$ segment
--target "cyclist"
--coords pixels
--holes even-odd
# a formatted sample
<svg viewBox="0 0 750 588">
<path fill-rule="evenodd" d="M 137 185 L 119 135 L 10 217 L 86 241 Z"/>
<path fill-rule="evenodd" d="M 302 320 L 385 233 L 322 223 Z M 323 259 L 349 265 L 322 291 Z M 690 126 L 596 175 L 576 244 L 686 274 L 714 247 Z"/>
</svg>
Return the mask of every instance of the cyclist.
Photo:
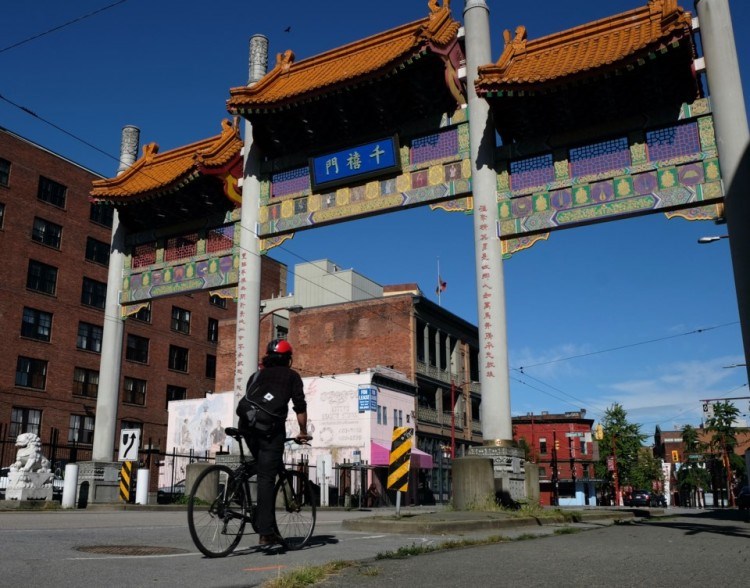
<svg viewBox="0 0 750 588">
<path fill-rule="evenodd" d="M 312 438 L 307 433 L 307 413 L 302 379 L 296 371 L 291 369 L 293 349 L 287 340 L 275 339 L 268 343 L 266 355 L 262 359 L 262 368 L 251 377 L 247 385 L 246 398 L 258 407 L 256 427 L 250 428 L 243 426 L 244 416 L 238 405 L 239 424 L 250 450 L 257 463 L 257 507 L 255 525 L 260 536 L 259 545 L 272 545 L 281 539 L 274 533 L 274 484 L 276 477 L 283 469 L 283 453 L 285 438 L 285 425 L 289 402 L 292 402 L 299 426 L 299 434 L 294 438 L 300 443 Z"/>
</svg>

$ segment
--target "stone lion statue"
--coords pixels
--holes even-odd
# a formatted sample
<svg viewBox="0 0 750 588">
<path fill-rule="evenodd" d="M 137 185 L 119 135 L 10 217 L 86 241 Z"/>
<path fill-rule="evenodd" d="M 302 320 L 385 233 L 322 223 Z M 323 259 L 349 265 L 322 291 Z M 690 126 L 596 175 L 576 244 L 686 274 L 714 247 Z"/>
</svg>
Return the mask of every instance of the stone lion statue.
<svg viewBox="0 0 750 588">
<path fill-rule="evenodd" d="M 26 473 L 46 473 L 50 472 L 50 463 L 48 459 L 42 455 L 41 448 L 42 446 L 40 437 L 33 433 L 24 433 L 17 436 L 15 444 L 17 448 L 16 461 L 10 467 L 11 472 L 15 471 Z"/>
</svg>

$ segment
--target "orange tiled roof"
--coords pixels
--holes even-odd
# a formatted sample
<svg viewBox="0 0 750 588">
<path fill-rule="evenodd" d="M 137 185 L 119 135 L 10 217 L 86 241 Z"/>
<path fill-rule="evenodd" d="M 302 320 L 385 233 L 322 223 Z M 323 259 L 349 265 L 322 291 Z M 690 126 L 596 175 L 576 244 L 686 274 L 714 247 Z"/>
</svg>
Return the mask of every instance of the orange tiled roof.
<svg viewBox="0 0 750 588">
<path fill-rule="evenodd" d="M 617 63 L 640 54 L 645 50 L 689 35 L 691 26 L 691 15 L 676 4 L 678 0 L 650 0 L 646 6 L 642 7 L 531 41 L 527 41 L 525 26 L 517 27 L 515 38 L 511 39 L 509 31 L 504 32 L 506 47 L 497 63 L 479 67 L 479 76 L 475 83 L 478 93 L 482 96 L 489 91 L 527 87 L 563 78 Z"/>
<path fill-rule="evenodd" d="M 378 73 L 392 70 L 395 66 L 420 53 L 428 46 L 445 47 L 455 40 L 460 24 L 451 18 L 449 0 L 443 0 L 443 6 L 438 6 L 437 0 L 429 0 L 430 13 L 428 17 L 355 42 L 316 56 L 294 63 L 294 54 L 290 50 L 278 55 L 275 67 L 258 82 L 250 87 L 239 87 L 230 89 L 230 98 L 227 102 L 227 108 L 234 113 L 256 109 L 267 109 L 292 102 L 312 93 L 319 94 L 337 87 L 350 84 Z"/>
<path fill-rule="evenodd" d="M 243 144 L 238 128 L 232 125 L 227 119 L 222 124 L 222 134 L 159 154 L 157 144 L 153 143 L 143 146 L 143 156 L 132 165 L 128 170 L 114 178 L 94 181 L 91 196 L 94 201 L 120 201 L 137 197 L 148 197 L 173 188 L 176 184 L 188 181 L 207 169 L 224 167 L 239 154 Z"/>
</svg>

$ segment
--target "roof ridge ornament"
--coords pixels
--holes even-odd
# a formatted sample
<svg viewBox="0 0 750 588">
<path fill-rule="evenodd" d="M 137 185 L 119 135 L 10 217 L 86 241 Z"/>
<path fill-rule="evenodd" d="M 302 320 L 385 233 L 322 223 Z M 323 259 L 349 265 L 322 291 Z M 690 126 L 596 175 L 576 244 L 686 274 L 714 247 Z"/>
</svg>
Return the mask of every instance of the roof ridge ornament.
<svg viewBox="0 0 750 588">
<path fill-rule="evenodd" d="M 450 0 L 444 0 L 441 7 L 438 0 L 428 0 L 428 7 L 431 13 L 431 15 L 436 13 L 443 9 L 450 9 Z"/>
<path fill-rule="evenodd" d="M 277 54 L 276 65 L 281 71 L 286 72 L 290 69 L 291 65 L 294 63 L 295 57 L 294 53 L 291 49 L 287 49 L 285 52 Z"/>
<path fill-rule="evenodd" d="M 508 65 L 513 58 L 517 56 L 521 56 L 526 53 L 527 39 L 527 30 L 524 25 L 516 26 L 515 37 L 511 39 L 511 32 L 507 29 L 504 30 L 503 35 L 505 46 L 502 54 L 496 66 L 502 69 Z"/>
<path fill-rule="evenodd" d="M 159 145 L 155 142 L 144 145 L 143 150 L 143 157 L 147 162 L 153 159 L 155 155 L 159 153 Z"/>
</svg>

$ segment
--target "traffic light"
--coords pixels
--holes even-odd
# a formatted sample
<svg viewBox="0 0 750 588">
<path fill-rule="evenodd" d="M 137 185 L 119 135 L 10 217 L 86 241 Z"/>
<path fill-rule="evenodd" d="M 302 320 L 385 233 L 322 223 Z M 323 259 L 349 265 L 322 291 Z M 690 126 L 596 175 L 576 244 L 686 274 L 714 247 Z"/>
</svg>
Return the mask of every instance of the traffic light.
<svg viewBox="0 0 750 588">
<path fill-rule="evenodd" d="M 598 424 L 595 430 L 595 438 L 598 440 L 603 440 L 604 436 L 603 426 L 600 424 Z"/>
<path fill-rule="evenodd" d="M 557 440 L 554 441 L 555 450 L 558 451 L 559 451 L 560 447 L 560 442 Z"/>
<path fill-rule="evenodd" d="M 672 456 L 672 462 L 675 463 L 679 463 L 679 451 L 677 450 L 672 450 L 671 454 Z"/>
</svg>

